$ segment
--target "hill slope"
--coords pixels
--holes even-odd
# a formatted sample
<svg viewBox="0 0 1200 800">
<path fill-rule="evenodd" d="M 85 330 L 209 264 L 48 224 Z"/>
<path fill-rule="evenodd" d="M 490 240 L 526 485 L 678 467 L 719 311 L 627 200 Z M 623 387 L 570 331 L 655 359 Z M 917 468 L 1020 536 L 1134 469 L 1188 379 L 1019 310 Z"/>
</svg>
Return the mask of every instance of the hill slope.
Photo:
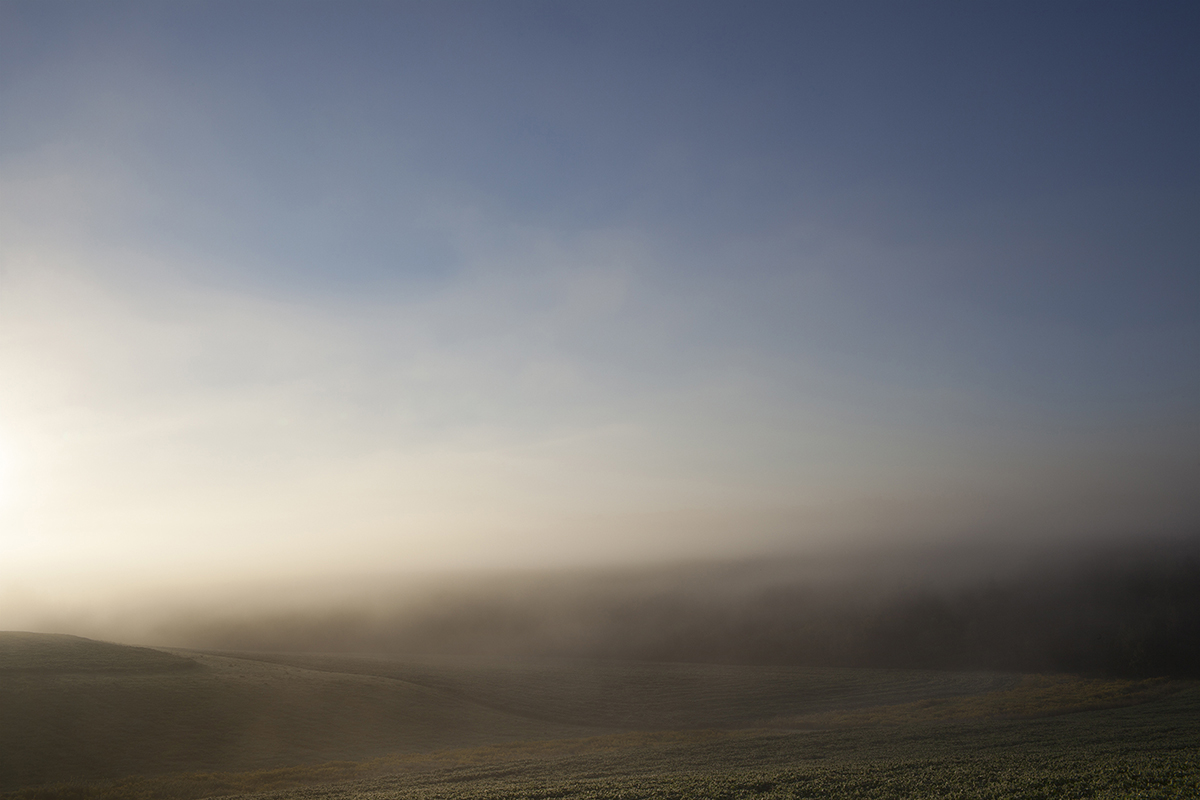
<svg viewBox="0 0 1200 800">
<path fill-rule="evenodd" d="M 965 720 L 1127 704 L 1161 694 L 1159 688 L 1127 682 L 1033 680 L 1016 675 L 905 670 L 818 669 L 620 662 L 452 659 L 394 659 L 344 656 L 219 654 L 126 647 L 73 637 L 0 634 L 0 791 L 67 782 L 88 786 L 132 776 L 160 776 L 161 787 L 176 787 L 181 773 L 253 773 L 282 768 L 302 785 L 332 774 L 357 777 L 375 770 L 372 760 L 437 764 L 469 749 L 472 764 L 507 761 L 525 751 L 537 763 L 556 748 L 579 749 L 571 740 L 634 736 L 633 750 L 650 741 L 707 741 L 712 729 L 759 729 L 753 744 L 738 745 L 741 759 L 752 761 L 786 740 L 798 743 L 796 730 L 842 729 L 876 724 L 937 725 Z M 202 797 L 227 778 L 187 777 L 188 796 Z M 179 794 L 164 788 L 148 795 Z"/>
<path fill-rule="evenodd" d="M 1200 796 L 1200 770 L 1195 757 L 1200 744 L 1200 692 L 1194 685 L 1142 705 L 1029 720 L 1000 720 L 872 726 L 776 734 L 760 731 L 678 734 L 620 734 L 581 744 L 580 748 L 529 748 L 488 754 L 464 753 L 456 764 L 448 758 L 441 766 L 402 769 L 393 774 L 325 786 L 242 792 L 244 800 L 385 800 L 404 796 L 438 800 L 557 798 L 561 800 L 664 800 L 828 798 L 832 800 L 915 798 L 1018 800 L 1030 798 L 1179 798 Z"/>
<path fill-rule="evenodd" d="M 1020 678 L 1013 674 L 836 668 L 769 667 L 616 661 L 455 658 L 376 658 L 333 655 L 241 654 L 245 658 L 335 672 L 386 677 L 430 688 L 517 716 L 563 724 L 582 725 L 602 730 L 670 730 L 749 727 L 802 715 L 993 692 L 1013 686 Z"/>
<path fill-rule="evenodd" d="M 438 690 L 383 677 L 342 674 L 200 654 L 187 659 L 167 653 L 64 637 L 26 635 L 0 637 L 0 663 L 20 665 L 0 673 L 0 788 L 53 782 L 187 771 L 243 770 L 344 759 L 371 758 L 394 752 L 465 746 L 517 739 L 556 738 L 581 734 L 584 728 L 534 720 L 494 710 Z"/>
<path fill-rule="evenodd" d="M 109 672 L 156 672 L 196 667 L 195 661 L 159 650 L 96 641 L 71 635 L 5 631 L 0 631 L 0 675 L 7 676 L 17 672 L 57 673 L 72 672 L 80 673 Z"/>
</svg>

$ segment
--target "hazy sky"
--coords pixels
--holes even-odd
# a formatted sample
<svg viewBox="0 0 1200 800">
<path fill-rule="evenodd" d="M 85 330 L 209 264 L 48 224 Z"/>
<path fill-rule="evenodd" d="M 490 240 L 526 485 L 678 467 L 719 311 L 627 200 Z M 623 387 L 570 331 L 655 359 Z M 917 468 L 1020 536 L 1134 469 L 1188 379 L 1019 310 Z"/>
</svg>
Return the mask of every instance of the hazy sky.
<svg viewBox="0 0 1200 800">
<path fill-rule="evenodd" d="M 1194 3 L 591 3 L 0 2 L 0 579 L 27 592 L 89 581 L 196 580 L 450 567 L 530 566 L 746 555 L 859 537 L 1095 535 L 1194 527 L 1200 520 L 1200 21 Z"/>
</svg>

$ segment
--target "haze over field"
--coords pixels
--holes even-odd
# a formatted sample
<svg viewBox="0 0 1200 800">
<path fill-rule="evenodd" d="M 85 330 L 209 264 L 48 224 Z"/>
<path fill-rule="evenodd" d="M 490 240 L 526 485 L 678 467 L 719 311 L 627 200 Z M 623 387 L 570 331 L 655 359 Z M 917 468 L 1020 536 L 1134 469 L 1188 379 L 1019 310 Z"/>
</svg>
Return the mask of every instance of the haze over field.
<svg viewBox="0 0 1200 800">
<path fill-rule="evenodd" d="M 433 585 L 457 598 L 529 585 L 532 598 L 573 596 L 586 620 L 642 595 L 729 598 L 752 610 L 761 596 L 736 587 L 789 586 L 843 572 L 949 587 L 957 578 L 1012 580 L 1051 551 L 1055 564 L 1144 541 L 1170 551 L 1200 532 L 1200 19 L 1191 3 L 604 3 L 0 2 L 0 629 L 57 630 L 151 644 L 268 645 L 281 619 L 304 617 L 312 630 L 274 644 L 325 643 L 349 608 L 368 632 L 341 647 L 380 645 L 370 628 Z M 527 626 L 511 641 L 540 646 Z"/>
</svg>

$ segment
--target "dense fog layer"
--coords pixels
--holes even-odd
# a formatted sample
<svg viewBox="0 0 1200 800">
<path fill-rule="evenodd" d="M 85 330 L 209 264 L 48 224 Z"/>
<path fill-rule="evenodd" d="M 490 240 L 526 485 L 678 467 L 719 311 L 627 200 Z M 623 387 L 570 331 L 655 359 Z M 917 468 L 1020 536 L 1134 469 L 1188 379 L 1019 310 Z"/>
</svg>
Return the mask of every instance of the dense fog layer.
<svg viewBox="0 0 1200 800">
<path fill-rule="evenodd" d="M 911 546 L 813 553 L 803 557 L 681 564 L 638 568 L 361 577 L 353 581 L 212 587 L 206 592 L 166 594 L 138 605 L 128 598 L 105 615 L 77 612 L 42 616 L 34 624 L 144 643 L 221 650 L 443 654 L 496 657 L 557 657 L 770 664 L 1078 672 L 1138 676 L 1200 674 L 1200 537 L 1193 535 L 1040 546 Z"/>
</svg>

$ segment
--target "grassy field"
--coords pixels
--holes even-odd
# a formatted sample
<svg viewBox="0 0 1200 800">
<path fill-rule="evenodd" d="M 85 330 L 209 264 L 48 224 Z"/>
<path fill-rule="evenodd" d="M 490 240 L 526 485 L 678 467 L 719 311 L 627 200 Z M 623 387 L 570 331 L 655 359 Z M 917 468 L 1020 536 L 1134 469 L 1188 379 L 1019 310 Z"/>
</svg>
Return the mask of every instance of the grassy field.
<svg viewBox="0 0 1200 800">
<path fill-rule="evenodd" d="M 30 639 L 0 634 L 0 672 L 0 786 L 9 800 L 69 800 L 76 798 L 322 797 L 337 800 L 368 798 L 455 798 L 948 797 L 1200 797 L 1200 686 L 1187 682 L 1102 680 L 1079 677 L 841 669 L 824 670 L 663 664 L 412 659 L 165 653 L 71 639 L 46 640 L 41 657 Z"/>
<path fill-rule="evenodd" d="M 579 736 L 588 728 L 537 721 L 496 711 L 426 687 L 373 676 L 324 672 L 248 660 L 198 654 L 185 658 L 153 650 L 124 647 L 123 660 L 113 655 L 115 646 L 65 637 L 53 640 L 42 671 L 28 655 L 0 661 L 21 664 L 20 668 L 0 669 L 0 789 L 67 780 L 90 780 L 130 775 L 209 770 L 250 770 L 344 759 L 369 759 L 397 752 L 475 745 L 502 741 Z M 14 641 L 27 650 L 26 638 L 0 635 L 0 651 Z"/>
<path fill-rule="evenodd" d="M 49 673 L 153 673 L 192 669 L 196 666 L 194 660 L 155 649 L 128 646 L 96 641 L 74 636 L 17 632 L 0 632 L 0 674 L 7 676 L 23 672 L 44 674 Z"/>
<path fill-rule="evenodd" d="M 801 715 L 866 708 L 932 699 L 976 695 L 1015 686 L 1022 678 L 1010 674 L 905 670 L 764 667 L 567 660 L 516 660 L 459 658 L 393 659 L 338 656 L 243 654 L 266 662 L 323 671 L 381 677 L 428 688 L 484 707 L 528 719 L 614 731 L 757 727 Z"/>
</svg>

